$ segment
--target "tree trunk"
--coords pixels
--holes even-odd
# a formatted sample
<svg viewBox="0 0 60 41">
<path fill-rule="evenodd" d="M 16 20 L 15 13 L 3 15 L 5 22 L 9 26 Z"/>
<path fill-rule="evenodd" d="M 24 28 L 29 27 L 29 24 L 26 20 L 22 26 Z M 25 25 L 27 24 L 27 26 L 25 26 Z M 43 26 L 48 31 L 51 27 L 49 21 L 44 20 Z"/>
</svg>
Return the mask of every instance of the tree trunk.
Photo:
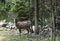
<svg viewBox="0 0 60 41">
<path fill-rule="evenodd" d="M 39 16 L 38 18 L 39 12 L 39 2 L 38 1 L 40 0 L 34 0 L 34 8 L 35 12 L 34 10 L 35 18 L 35 31 L 34 32 L 36 36 L 36 41 L 38 41 L 38 36 L 37 35 L 39 34 L 38 25 L 38 20 Z"/>
<path fill-rule="evenodd" d="M 40 0 L 34 0 L 34 6 L 35 12 L 34 10 L 35 16 L 35 34 L 39 34 L 38 27 L 38 21 L 39 9 L 39 2 L 38 1 Z"/>
<path fill-rule="evenodd" d="M 56 19 L 55 21 L 56 17 L 56 0 L 51 0 L 51 8 L 52 12 L 51 10 L 52 18 L 52 41 L 56 41 L 56 24 L 55 26 L 56 22 Z"/>
</svg>

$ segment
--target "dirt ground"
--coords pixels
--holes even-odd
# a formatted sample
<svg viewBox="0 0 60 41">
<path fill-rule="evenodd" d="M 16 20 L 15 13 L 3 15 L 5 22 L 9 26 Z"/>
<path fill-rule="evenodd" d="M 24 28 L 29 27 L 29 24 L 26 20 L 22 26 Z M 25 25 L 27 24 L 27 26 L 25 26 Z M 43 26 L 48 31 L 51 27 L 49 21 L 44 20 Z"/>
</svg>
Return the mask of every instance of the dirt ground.
<svg viewBox="0 0 60 41">
<path fill-rule="evenodd" d="M 0 41 L 3 41 L 5 37 L 1 36 L 0 37 Z"/>
</svg>

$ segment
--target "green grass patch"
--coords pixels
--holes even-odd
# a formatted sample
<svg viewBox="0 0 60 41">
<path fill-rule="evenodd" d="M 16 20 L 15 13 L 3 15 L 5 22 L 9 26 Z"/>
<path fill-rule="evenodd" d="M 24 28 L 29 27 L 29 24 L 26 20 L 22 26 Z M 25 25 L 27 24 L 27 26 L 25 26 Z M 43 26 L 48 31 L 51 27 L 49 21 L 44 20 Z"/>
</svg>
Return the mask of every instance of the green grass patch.
<svg viewBox="0 0 60 41">
<path fill-rule="evenodd" d="M 25 36 L 19 37 L 21 36 L 16 35 L 12 35 L 10 36 L 5 38 L 4 41 L 29 41 L 27 37 Z"/>
<path fill-rule="evenodd" d="M 1 32 L 0 30 L 0 34 L 4 34 L 9 31 L 3 30 Z"/>
<path fill-rule="evenodd" d="M 21 37 L 17 35 L 12 35 L 8 37 L 6 37 L 4 41 L 29 41 L 28 37 L 27 36 L 23 36 Z M 43 39 L 40 40 L 39 38 L 39 41 L 52 41 L 52 38 L 45 38 Z M 58 37 L 56 37 L 56 41 L 60 41 L 60 38 Z M 36 40 L 36 38 L 32 38 L 31 36 L 31 39 Z"/>
<path fill-rule="evenodd" d="M 46 38 L 39 40 L 42 41 L 53 41 L 51 37 L 47 38 Z M 60 37 L 56 37 L 55 41 L 56 39 L 56 41 L 60 41 Z"/>
<path fill-rule="evenodd" d="M 4 41 L 29 41 L 29 39 L 26 35 L 22 35 L 21 37 L 18 35 L 12 35 L 14 34 L 7 36 L 4 38 Z M 52 41 L 52 38 L 48 37 L 47 38 L 41 39 L 39 37 L 39 41 Z M 2 30 L 4 31 L 0 31 L 0 34 L 4 34 L 10 31 Z M 36 37 L 34 36 L 33 35 L 30 39 L 36 40 Z M 56 37 L 56 41 L 60 41 L 60 37 Z M 12 31 L 12 33 L 13 33 L 13 32 Z"/>
</svg>

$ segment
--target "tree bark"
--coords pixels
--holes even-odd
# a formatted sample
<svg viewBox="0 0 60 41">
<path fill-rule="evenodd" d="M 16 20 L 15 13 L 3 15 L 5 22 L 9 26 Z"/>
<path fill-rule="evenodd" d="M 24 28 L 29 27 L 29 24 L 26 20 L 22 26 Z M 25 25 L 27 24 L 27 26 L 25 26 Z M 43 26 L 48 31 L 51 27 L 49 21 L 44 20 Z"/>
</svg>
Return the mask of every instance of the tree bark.
<svg viewBox="0 0 60 41">
<path fill-rule="evenodd" d="M 56 22 L 56 0 L 51 0 L 51 8 L 52 20 L 52 41 L 56 41 L 56 24 L 55 26 Z"/>
<path fill-rule="evenodd" d="M 39 34 L 38 27 L 38 23 L 39 11 L 39 2 L 38 1 L 40 0 L 34 0 L 34 6 L 35 12 L 34 10 L 35 16 L 35 34 Z"/>
</svg>

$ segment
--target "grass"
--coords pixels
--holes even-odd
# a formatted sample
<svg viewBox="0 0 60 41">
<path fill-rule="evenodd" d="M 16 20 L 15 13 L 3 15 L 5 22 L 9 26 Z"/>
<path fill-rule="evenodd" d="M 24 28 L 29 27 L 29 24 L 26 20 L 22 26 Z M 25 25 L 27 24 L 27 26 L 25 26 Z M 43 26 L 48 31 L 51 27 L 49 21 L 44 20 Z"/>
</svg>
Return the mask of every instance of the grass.
<svg viewBox="0 0 60 41">
<path fill-rule="evenodd" d="M 27 36 L 22 36 L 20 39 L 20 36 L 16 35 L 12 35 L 14 34 L 7 36 L 2 36 L 6 38 L 2 39 L 5 41 L 28 41 L 28 40 Z M 0 30 L 0 35 L 6 34 L 6 33 L 10 31 L 3 30 L 1 32 Z"/>
<path fill-rule="evenodd" d="M 7 36 L 4 38 L 4 41 L 29 41 L 29 39 L 37 40 L 36 39 L 36 37 L 32 36 L 34 37 L 28 38 L 27 36 L 23 35 L 21 37 L 18 35 L 12 35 L 14 34 Z M 46 38 L 42 39 L 39 39 L 39 41 L 50 41 L 48 40 L 52 41 L 52 39 L 50 38 Z M 4 34 L 9 31 L 2 30 L 4 31 L 0 31 L 0 34 Z M 56 41 L 60 41 L 60 37 L 56 37 Z"/>
<path fill-rule="evenodd" d="M 21 37 L 17 35 L 12 35 L 10 36 L 5 38 L 4 41 L 29 41 L 26 36 L 23 36 Z"/>
<path fill-rule="evenodd" d="M 20 39 L 20 36 L 16 35 L 12 35 L 10 36 L 5 38 L 4 41 L 28 41 L 30 40 L 26 37 L 28 36 L 22 36 Z M 38 41 L 50 41 L 48 40 L 52 41 L 51 38 L 47 39 L 49 38 L 45 38 Z M 58 37 L 56 37 L 56 41 L 60 41 L 60 38 Z M 30 37 L 34 40 L 36 40 L 36 38 L 34 38 Z"/>
<path fill-rule="evenodd" d="M 6 33 L 7 32 L 9 31 L 3 30 L 1 31 L 0 32 L 1 35 Z"/>
</svg>

